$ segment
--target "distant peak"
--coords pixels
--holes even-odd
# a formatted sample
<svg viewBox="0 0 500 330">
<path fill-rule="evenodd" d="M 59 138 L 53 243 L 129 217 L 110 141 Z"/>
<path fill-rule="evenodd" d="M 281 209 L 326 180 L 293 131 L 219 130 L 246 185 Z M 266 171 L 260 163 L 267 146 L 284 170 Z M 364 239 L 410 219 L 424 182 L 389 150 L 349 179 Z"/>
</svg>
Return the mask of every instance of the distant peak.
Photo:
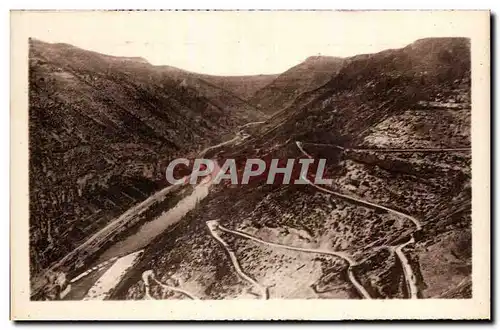
<svg viewBox="0 0 500 330">
<path fill-rule="evenodd" d="M 429 37 L 425 38 L 418 39 L 413 43 L 422 43 L 431 42 L 442 41 L 440 42 L 447 41 L 451 41 L 449 42 L 456 41 L 468 41 L 469 39 L 470 38 L 462 37 Z"/>
<path fill-rule="evenodd" d="M 86 50 L 82 48 L 75 46 L 71 44 L 58 42 L 57 43 L 53 43 L 42 41 L 36 38 L 30 37 L 29 40 L 30 46 L 36 48 L 50 51 L 65 52 L 72 52 L 72 56 L 76 56 L 74 52 L 90 54 L 98 55 L 98 56 L 114 60 L 126 62 L 130 62 L 146 64 L 151 65 L 145 58 L 137 56 L 129 56 L 131 57 L 123 56 L 118 56 L 105 54 L 94 51 Z"/>
<path fill-rule="evenodd" d="M 305 62 L 312 62 L 323 61 L 327 61 L 340 59 L 342 58 L 330 56 L 317 55 L 315 56 L 311 56 L 306 58 Z"/>
<path fill-rule="evenodd" d="M 147 60 L 141 57 L 117 57 L 120 59 L 124 61 L 138 62 L 139 63 L 150 64 Z"/>
<path fill-rule="evenodd" d="M 423 38 L 417 40 L 408 46 L 413 47 L 420 47 L 428 45 L 443 45 L 441 46 L 450 45 L 467 45 L 470 43 L 470 39 L 465 37 L 431 37 L 427 38 Z"/>
<path fill-rule="evenodd" d="M 311 65 L 331 64 L 336 64 L 342 62 L 344 59 L 340 57 L 328 56 L 323 56 L 319 55 L 317 56 L 311 56 L 307 58 L 306 59 L 303 63 Z"/>
</svg>

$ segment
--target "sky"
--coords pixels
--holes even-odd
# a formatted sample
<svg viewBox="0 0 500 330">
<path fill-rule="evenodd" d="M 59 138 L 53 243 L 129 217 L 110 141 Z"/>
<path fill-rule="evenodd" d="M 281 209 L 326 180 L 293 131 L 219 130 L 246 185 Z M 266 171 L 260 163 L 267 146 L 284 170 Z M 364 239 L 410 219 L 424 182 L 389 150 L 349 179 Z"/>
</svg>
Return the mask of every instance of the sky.
<svg viewBox="0 0 500 330">
<path fill-rule="evenodd" d="M 29 36 L 48 42 L 62 42 L 109 55 L 143 57 L 153 65 L 168 65 L 195 72 L 219 75 L 243 75 L 280 73 L 312 56 L 320 55 L 345 57 L 365 53 L 372 53 L 389 48 L 400 48 L 418 39 L 428 37 L 459 36 L 469 37 L 478 32 L 470 16 L 478 13 L 464 12 L 407 12 L 319 11 L 295 11 L 275 12 L 271 11 L 231 12 L 227 11 L 131 12 L 95 12 L 51 12 L 31 13 L 27 25 L 22 27 Z"/>
</svg>

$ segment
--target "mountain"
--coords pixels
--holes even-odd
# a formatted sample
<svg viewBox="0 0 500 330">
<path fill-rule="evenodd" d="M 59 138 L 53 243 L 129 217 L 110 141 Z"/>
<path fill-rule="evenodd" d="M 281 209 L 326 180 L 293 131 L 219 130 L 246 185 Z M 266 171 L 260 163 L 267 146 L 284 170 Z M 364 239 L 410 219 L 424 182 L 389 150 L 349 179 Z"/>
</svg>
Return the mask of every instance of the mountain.
<svg viewBox="0 0 500 330">
<path fill-rule="evenodd" d="M 213 155 L 221 161 L 232 157 L 239 162 L 251 158 L 297 159 L 310 157 L 327 159 L 326 174 L 334 183 L 320 186 L 268 184 L 258 180 L 248 185 L 211 185 L 209 194 L 174 227 L 149 245 L 144 252 L 146 256 L 114 294 L 114 299 L 143 299 L 147 294 L 156 299 L 182 299 L 186 296 L 164 289 L 163 282 L 204 299 L 251 298 L 410 298 L 451 297 L 470 298 L 471 251 L 470 118 L 470 40 L 463 38 L 430 38 L 417 41 L 401 49 L 393 49 L 344 59 L 313 88 L 305 88 L 299 95 L 292 95 L 301 82 L 282 74 L 273 83 L 277 90 L 292 91 L 281 94 L 284 101 L 277 102 L 272 92 L 264 96 L 267 87 L 260 91 L 261 109 L 270 109 L 267 105 L 282 104 L 286 107 L 252 130 L 252 136 L 241 143 L 227 146 Z M 155 281 L 145 282 L 145 274 L 154 274 Z"/>
<path fill-rule="evenodd" d="M 109 57 L 63 45 L 32 44 L 30 60 L 30 191 L 32 270 L 38 270 L 63 256 L 113 219 L 121 220 L 119 237 L 101 234 L 100 243 L 82 251 L 54 273 L 36 299 L 54 299 L 62 289 L 71 291 L 65 299 L 83 299 L 116 259 L 140 253 L 140 260 L 103 297 L 107 299 L 262 298 L 266 299 L 451 298 L 471 298 L 471 159 L 470 155 L 471 97 L 470 40 L 463 38 L 426 38 L 402 48 L 344 58 L 312 58 L 282 74 L 255 93 L 250 99 L 231 93 L 228 86 L 209 77 L 166 66 L 154 67 L 141 59 Z M 239 167 L 248 159 L 326 159 L 325 176 L 333 181 L 326 184 L 268 184 L 256 178 L 247 185 L 220 184 L 180 185 L 152 193 L 167 185 L 161 179 L 167 162 L 174 157 L 193 158 L 205 146 L 201 154 L 220 162 L 234 158 Z M 67 280 L 80 277 L 84 276 L 69 286 Z M 249 86 L 256 86 L 249 77 Z"/>
<path fill-rule="evenodd" d="M 346 59 L 341 69 L 329 81 L 319 88 L 300 95 L 284 112 L 274 115 L 266 125 L 265 138 L 274 137 L 287 139 L 291 137 L 306 139 L 312 142 L 346 141 L 346 143 L 359 144 L 377 124 L 391 116 L 403 114 L 408 109 L 415 109 L 431 108 L 432 103 L 445 103 L 449 101 L 458 104 L 454 107 L 470 108 L 470 57 L 469 40 L 465 38 L 431 38 L 419 40 L 401 49 L 389 50 L 374 54 L 359 55 Z M 459 144 L 467 144 L 467 134 L 464 141 L 455 141 Z M 443 112 L 436 112 L 436 115 L 443 115 Z M 443 143 L 449 142 L 444 139 Z"/>
<path fill-rule="evenodd" d="M 278 77 L 278 75 L 258 75 L 236 76 L 222 76 L 204 75 L 200 75 L 200 78 L 205 80 L 238 96 L 245 100 L 249 100 L 256 92 L 272 82 L 272 81 Z"/>
<path fill-rule="evenodd" d="M 239 117 L 245 118 L 249 121 L 256 121 L 268 116 L 250 102 L 246 100 L 248 93 L 251 93 L 265 82 L 266 82 L 274 76 L 236 76 L 232 77 L 214 76 L 196 73 L 174 67 L 162 65 L 155 67 L 160 71 L 183 86 L 192 88 L 218 106 L 226 108 L 230 111 L 237 112 Z"/>
<path fill-rule="evenodd" d="M 141 58 L 109 56 L 85 50 L 66 44 L 51 44 L 31 39 L 29 54 L 29 132 L 30 238 L 31 273 L 35 274 L 62 257 L 112 219 L 166 185 L 164 178 L 165 164 L 175 157 L 191 155 L 232 135 L 237 126 L 264 118 L 262 113 L 239 97 L 180 69 L 153 66 Z"/>
<path fill-rule="evenodd" d="M 315 89 L 321 86 L 332 78 L 342 66 L 344 60 L 342 58 L 323 56 L 314 56 L 308 58 L 303 62 L 293 67 L 281 74 L 275 79 L 267 85 L 256 91 L 252 97 L 247 100 L 267 113 L 274 113 L 288 106 L 301 94 Z"/>
</svg>

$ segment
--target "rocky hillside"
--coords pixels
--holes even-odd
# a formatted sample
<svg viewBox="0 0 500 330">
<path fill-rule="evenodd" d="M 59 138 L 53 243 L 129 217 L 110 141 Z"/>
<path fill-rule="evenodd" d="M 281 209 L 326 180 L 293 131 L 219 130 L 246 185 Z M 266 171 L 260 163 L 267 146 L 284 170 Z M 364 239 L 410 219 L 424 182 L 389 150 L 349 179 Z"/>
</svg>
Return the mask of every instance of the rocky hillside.
<svg viewBox="0 0 500 330">
<path fill-rule="evenodd" d="M 322 56 L 308 57 L 305 61 L 295 66 L 281 74 L 271 82 L 259 90 L 248 100 L 255 105 L 267 113 L 275 113 L 287 107 L 302 93 L 314 90 L 320 87 L 331 79 L 336 74 L 343 64 L 343 58 Z"/>
<path fill-rule="evenodd" d="M 464 38 L 432 38 L 419 40 L 402 49 L 388 50 L 375 54 L 361 55 L 346 59 L 340 71 L 322 87 L 303 94 L 292 103 L 284 112 L 273 117 L 263 129 L 266 141 L 274 137 L 284 140 L 295 137 L 314 142 L 343 142 L 360 145 L 383 121 L 395 116 L 404 116 L 405 111 L 446 109 L 433 115 L 427 110 L 428 117 L 447 116 L 446 110 L 470 110 L 470 59 L 469 40 Z M 405 118 L 406 125 L 412 125 L 413 118 Z"/>
<path fill-rule="evenodd" d="M 260 180 L 246 186 L 214 185 L 208 197 L 182 219 L 182 224 L 150 245 L 145 252 L 146 258 L 114 298 L 143 299 L 146 288 L 140 274 L 147 269 L 153 271 L 158 282 L 176 286 L 204 299 L 244 298 L 347 298 L 470 297 L 471 254 L 470 119 L 470 41 L 464 38 L 434 38 L 419 40 L 403 48 L 344 59 L 341 66 L 318 86 L 288 99 L 289 105 L 252 132 L 253 136 L 240 144 L 225 148 L 216 155 L 222 161 L 227 158 L 303 158 L 309 156 L 328 159 L 327 174 L 334 182 L 319 188 L 312 185 L 265 185 Z M 156 299 L 183 298 L 156 285 L 148 291 Z M 428 151 L 383 151 L 390 149 L 424 149 Z M 327 254 L 320 251 L 338 251 L 340 255 Z M 240 270 L 235 266 L 233 257 L 238 258 Z M 241 272 L 255 281 L 248 280 Z"/>
<path fill-rule="evenodd" d="M 237 126 L 261 119 L 262 114 L 239 97 L 182 71 L 153 66 L 141 58 L 114 57 L 83 50 L 67 44 L 50 44 L 30 39 L 29 66 L 30 236 L 31 272 L 35 274 L 63 256 L 96 230 L 131 206 L 141 201 L 166 184 L 164 177 L 165 164 L 175 156 L 186 156 L 224 139 L 227 134 L 231 135 Z"/>
</svg>

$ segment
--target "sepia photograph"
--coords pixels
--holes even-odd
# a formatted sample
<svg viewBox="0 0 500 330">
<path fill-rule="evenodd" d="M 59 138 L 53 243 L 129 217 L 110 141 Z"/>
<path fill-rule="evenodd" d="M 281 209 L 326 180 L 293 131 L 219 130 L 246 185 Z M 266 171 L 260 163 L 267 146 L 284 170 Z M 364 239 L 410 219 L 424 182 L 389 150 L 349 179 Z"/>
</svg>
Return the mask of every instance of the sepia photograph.
<svg viewBox="0 0 500 330">
<path fill-rule="evenodd" d="M 489 11 L 12 11 L 11 16 L 11 125 L 12 129 L 11 192 L 12 319 L 324 319 L 489 318 L 489 223 Z"/>
</svg>

